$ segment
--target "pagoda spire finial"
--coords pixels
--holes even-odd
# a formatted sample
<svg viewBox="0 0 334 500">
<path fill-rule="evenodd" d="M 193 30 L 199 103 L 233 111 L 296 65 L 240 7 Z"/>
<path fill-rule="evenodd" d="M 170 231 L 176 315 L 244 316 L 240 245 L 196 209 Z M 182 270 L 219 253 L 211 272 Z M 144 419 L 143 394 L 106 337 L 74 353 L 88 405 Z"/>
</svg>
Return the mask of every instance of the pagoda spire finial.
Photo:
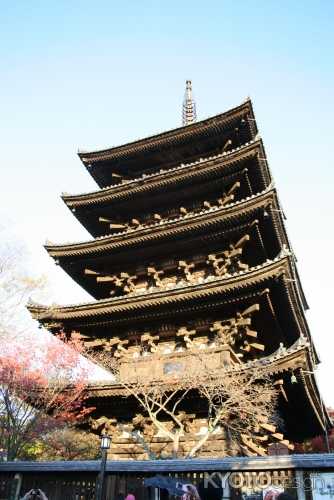
<svg viewBox="0 0 334 500">
<path fill-rule="evenodd" d="M 182 121 L 182 125 L 185 126 L 195 122 L 197 117 L 196 116 L 196 106 L 195 102 L 193 98 L 192 89 L 192 84 L 191 80 L 187 80 L 186 83 L 186 87 L 185 94 L 183 102 Z"/>
</svg>

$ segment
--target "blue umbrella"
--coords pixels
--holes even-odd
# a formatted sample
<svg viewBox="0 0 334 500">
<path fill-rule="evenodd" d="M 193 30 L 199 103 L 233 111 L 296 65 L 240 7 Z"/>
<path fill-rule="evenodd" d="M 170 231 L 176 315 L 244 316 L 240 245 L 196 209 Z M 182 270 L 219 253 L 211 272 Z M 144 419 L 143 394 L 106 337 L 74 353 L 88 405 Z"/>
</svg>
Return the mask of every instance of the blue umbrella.
<svg viewBox="0 0 334 500">
<path fill-rule="evenodd" d="M 170 495 L 178 496 L 180 497 L 186 492 L 182 488 L 182 484 L 189 484 L 189 482 L 183 481 L 177 478 L 175 478 L 168 476 L 164 476 L 158 475 L 144 480 L 144 485 L 148 487 L 149 486 L 161 489 L 167 490 Z"/>
</svg>

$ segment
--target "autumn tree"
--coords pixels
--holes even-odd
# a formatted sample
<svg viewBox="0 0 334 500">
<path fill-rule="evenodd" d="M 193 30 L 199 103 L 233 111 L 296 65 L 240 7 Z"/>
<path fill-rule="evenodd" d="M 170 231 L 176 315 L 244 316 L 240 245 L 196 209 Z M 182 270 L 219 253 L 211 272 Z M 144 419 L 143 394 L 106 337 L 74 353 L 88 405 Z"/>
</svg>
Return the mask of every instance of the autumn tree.
<svg viewBox="0 0 334 500">
<path fill-rule="evenodd" d="M 5 452 L 8 460 L 12 460 L 19 456 L 25 445 L 33 441 L 39 436 L 54 429 L 73 422 L 78 423 L 90 410 L 85 407 L 85 397 L 84 392 L 87 381 L 87 372 L 80 360 L 80 354 L 74 345 L 65 345 L 57 339 L 47 341 L 44 346 L 37 350 L 35 344 L 31 345 L 29 341 L 12 343 L 3 348 L 0 355 L 0 448 Z"/>
<path fill-rule="evenodd" d="M 35 460 L 91 460 L 99 458 L 100 454 L 100 438 L 95 434 L 79 430 L 69 427 L 63 427 L 55 429 L 40 436 L 34 443 L 34 450 L 32 450 L 31 455 Z"/>
<path fill-rule="evenodd" d="M 4 228 L 0 226 L 0 343 L 12 341 L 22 335 L 27 335 L 31 329 L 32 321 L 25 307 L 27 300 L 32 297 L 37 297 L 44 293 L 46 282 L 44 277 L 27 271 L 29 259 L 29 255 L 25 247 L 21 244 Z"/>
<path fill-rule="evenodd" d="M 45 279 L 31 271 L 29 251 L 4 227 L 0 225 L 0 455 L 10 460 L 20 456 L 26 446 L 33 443 L 35 439 L 44 433 L 82 419 L 87 412 L 84 402 L 84 390 L 87 379 L 87 371 L 80 357 L 81 345 L 74 341 L 64 343 L 52 338 L 51 334 L 42 330 L 36 335 L 36 326 L 25 307 L 28 300 L 32 298 L 38 298 L 45 293 Z"/>
</svg>

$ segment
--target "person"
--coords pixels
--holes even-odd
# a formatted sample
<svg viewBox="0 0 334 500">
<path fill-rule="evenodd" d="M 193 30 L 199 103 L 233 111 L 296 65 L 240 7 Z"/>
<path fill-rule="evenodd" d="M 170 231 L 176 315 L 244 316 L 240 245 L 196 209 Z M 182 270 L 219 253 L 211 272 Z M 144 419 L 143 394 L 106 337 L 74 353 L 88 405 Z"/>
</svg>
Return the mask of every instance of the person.
<svg viewBox="0 0 334 500">
<path fill-rule="evenodd" d="M 277 500 L 277 499 L 280 494 L 280 492 L 275 489 L 271 488 L 265 493 L 264 498 L 264 500 Z M 282 500 L 284 500 L 283 498 Z"/>
<path fill-rule="evenodd" d="M 279 494 L 276 498 L 276 500 L 294 500 L 294 497 L 289 493 L 284 491 L 284 492 L 279 493 Z"/>
<path fill-rule="evenodd" d="M 32 489 L 26 493 L 21 499 L 22 500 L 48 500 L 44 492 L 40 489 Z"/>
<path fill-rule="evenodd" d="M 183 499 L 181 500 L 201 500 L 198 492 L 197 489 L 194 485 L 190 484 L 183 484 L 182 487 L 182 491 L 183 489 L 184 493 L 181 498 Z"/>
<path fill-rule="evenodd" d="M 125 500 L 136 500 L 135 496 L 131 493 L 129 493 L 125 498 Z"/>
</svg>

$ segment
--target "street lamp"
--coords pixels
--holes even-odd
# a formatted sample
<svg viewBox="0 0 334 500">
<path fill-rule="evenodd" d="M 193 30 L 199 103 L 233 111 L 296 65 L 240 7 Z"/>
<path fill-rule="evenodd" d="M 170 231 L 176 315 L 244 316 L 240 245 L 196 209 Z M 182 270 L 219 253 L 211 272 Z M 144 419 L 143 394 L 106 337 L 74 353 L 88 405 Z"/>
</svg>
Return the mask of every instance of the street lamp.
<svg viewBox="0 0 334 500">
<path fill-rule="evenodd" d="M 101 450 L 108 450 L 110 448 L 111 442 L 111 437 L 105 434 L 102 434 L 101 437 L 101 446 L 100 444 Z"/>
<path fill-rule="evenodd" d="M 111 437 L 105 434 L 101 434 L 101 446 L 100 444 L 101 451 L 101 467 L 98 479 L 97 486 L 96 496 L 96 500 L 102 500 L 103 498 L 104 480 L 106 465 L 108 451 L 110 447 L 111 443 Z"/>
</svg>

